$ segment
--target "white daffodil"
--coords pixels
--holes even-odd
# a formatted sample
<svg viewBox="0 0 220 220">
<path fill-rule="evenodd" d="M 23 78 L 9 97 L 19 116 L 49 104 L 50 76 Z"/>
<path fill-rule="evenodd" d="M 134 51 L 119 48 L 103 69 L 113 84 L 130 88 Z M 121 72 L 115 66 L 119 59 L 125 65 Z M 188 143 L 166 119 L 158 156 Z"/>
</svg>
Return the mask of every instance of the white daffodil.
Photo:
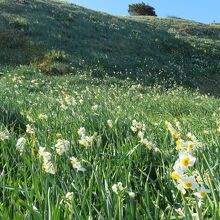
<svg viewBox="0 0 220 220">
<path fill-rule="evenodd" d="M 67 194 L 66 192 L 65 198 L 68 202 L 72 202 L 73 198 L 73 192 L 68 192 Z"/>
<path fill-rule="evenodd" d="M 128 195 L 132 198 L 136 197 L 135 196 L 135 193 L 131 191 L 132 192 L 128 192 Z"/>
<path fill-rule="evenodd" d="M 28 124 L 26 126 L 26 133 L 30 134 L 34 134 L 35 133 L 33 128 Z"/>
<path fill-rule="evenodd" d="M 74 168 L 78 171 L 80 171 L 84 172 L 85 171 L 85 167 L 84 169 L 81 164 L 77 159 L 78 158 L 73 157 L 70 157 L 70 161 L 73 167 Z"/>
<path fill-rule="evenodd" d="M 16 149 L 22 154 L 24 152 L 26 143 L 26 139 L 23 137 L 22 137 L 18 139 L 16 145 Z"/>
<path fill-rule="evenodd" d="M 92 105 L 92 110 L 95 111 L 97 110 L 99 106 L 98 105 L 94 105 L 93 107 Z"/>
<path fill-rule="evenodd" d="M 50 161 L 44 161 L 43 164 L 43 168 L 46 173 L 49 173 L 54 175 L 56 172 L 56 166 Z"/>
<path fill-rule="evenodd" d="M 9 139 L 9 135 L 10 135 L 8 131 L 7 130 L 5 131 L 0 132 L 0 141 L 4 141 Z"/>
<path fill-rule="evenodd" d="M 45 162 L 48 161 L 52 160 L 51 159 L 51 153 L 46 151 L 45 148 L 46 147 L 39 147 L 38 153 L 40 157 L 41 156 Z"/>
<path fill-rule="evenodd" d="M 138 121 L 134 120 L 132 122 L 131 130 L 135 133 L 142 130 L 143 131 L 145 131 L 146 127 L 145 129 L 145 124 L 140 123 L 142 122 L 136 122 Z"/>
<path fill-rule="evenodd" d="M 58 139 L 56 145 L 55 143 L 55 148 L 58 155 L 61 155 L 67 152 L 69 148 L 70 144 L 70 142 L 66 140 L 60 139 Z"/>
<path fill-rule="evenodd" d="M 131 129 L 134 133 L 137 132 L 137 128 L 134 126 L 129 127 L 131 128 Z"/>
<path fill-rule="evenodd" d="M 38 117 L 40 120 L 47 120 L 48 118 L 49 117 L 45 114 L 39 114 Z"/>
<path fill-rule="evenodd" d="M 212 192 L 208 189 L 207 189 L 202 185 L 198 192 L 194 193 L 194 196 L 195 194 L 198 198 L 202 199 L 206 197 L 208 193 Z"/>
<path fill-rule="evenodd" d="M 84 135 L 86 131 L 84 127 L 80 127 L 77 132 L 79 136 L 80 136 Z"/>
<path fill-rule="evenodd" d="M 183 209 L 179 208 L 177 209 L 176 210 L 176 211 L 178 215 L 179 218 L 181 218 L 185 217 L 185 213 L 184 213 Z"/>
<path fill-rule="evenodd" d="M 176 181 L 179 182 L 179 181 L 184 174 L 184 172 L 180 169 L 176 169 L 178 168 L 174 169 L 174 170 L 171 174 L 171 178 Z"/>
<path fill-rule="evenodd" d="M 185 189 L 181 183 L 180 182 L 177 186 L 178 189 L 183 195 L 186 194 L 186 190 Z"/>
<path fill-rule="evenodd" d="M 114 184 L 112 187 L 112 191 L 117 194 L 118 194 L 117 184 Z"/>
<path fill-rule="evenodd" d="M 139 137 L 137 138 L 143 139 L 144 137 L 144 132 L 143 131 L 139 131 L 137 135 Z"/>
<path fill-rule="evenodd" d="M 117 182 L 119 183 L 113 185 L 112 187 L 113 193 L 114 191 L 117 195 L 120 191 L 121 193 L 125 188 L 123 186 L 121 182 Z"/>
<path fill-rule="evenodd" d="M 180 182 L 184 189 L 188 189 L 195 190 L 197 188 L 198 188 L 199 185 L 198 184 L 193 176 L 187 177 L 188 176 L 181 178 Z"/>
<path fill-rule="evenodd" d="M 113 127 L 113 123 L 112 120 L 107 120 L 108 127 L 111 128 Z"/>
<path fill-rule="evenodd" d="M 179 159 L 177 160 L 177 164 L 184 169 L 188 168 L 189 167 L 193 166 L 196 160 L 196 158 L 191 155 L 191 154 L 183 152 L 182 150 L 179 155 Z"/>
<path fill-rule="evenodd" d="M 86 148 L 91 146 L 93 141 L 93 136 L 87 136 L 83 135 L 79 141 L 79 144 L 85 147 L 86 147 Z"/>
<path fill-rule="evenodd" d="M 154 145 L 151 141 L 149 141 L 145 138 L 144 138 L 139 141 L 139 142 L 145 146 L 147 148 L 151 149 L 155 146 Z"/>
</svg>

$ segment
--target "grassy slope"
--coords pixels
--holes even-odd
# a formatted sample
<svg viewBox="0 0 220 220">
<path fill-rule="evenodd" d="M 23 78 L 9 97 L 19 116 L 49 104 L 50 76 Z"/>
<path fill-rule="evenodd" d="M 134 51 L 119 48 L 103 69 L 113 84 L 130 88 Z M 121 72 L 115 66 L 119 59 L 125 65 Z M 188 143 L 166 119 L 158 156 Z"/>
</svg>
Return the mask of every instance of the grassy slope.
<svg viewBox="0 0 220 220">
<path fill-rule="evenodd" d="M 16 64 L 33 62 L 37 59 L 42 59 L 47 52 L 53 49 L 59 51 L 64 51 L 68 55 L 63 62 L 74 68 L 86 70 L 92 70 L 94 75 L 102 76 L 107 73 L 133 77 L 143 79 L 145 83 L 151 84 L 165 79 L 166 83 L 175 81 L 179 84 L 186 86 L 195 87 L 199 86 L 201 90 L 218 95 L 220 90 L 219 85 L 219 74 L 220 68 L 219 64 L 220 54 L 220 30 L 218 26 L 206 25 L 190 21 L 175 19 L 163 19 L 147 17 L 117 17 L 85 9 L 72 4 L 63 3 L 58 1 L 39 1 L 41 0 L 29 1 L 22 0 L 20 1 L 9 0 L 0 2 L 0 46 L 1 50 L 0 55 L 0 62 L 3 64 Z"/>
</svg>

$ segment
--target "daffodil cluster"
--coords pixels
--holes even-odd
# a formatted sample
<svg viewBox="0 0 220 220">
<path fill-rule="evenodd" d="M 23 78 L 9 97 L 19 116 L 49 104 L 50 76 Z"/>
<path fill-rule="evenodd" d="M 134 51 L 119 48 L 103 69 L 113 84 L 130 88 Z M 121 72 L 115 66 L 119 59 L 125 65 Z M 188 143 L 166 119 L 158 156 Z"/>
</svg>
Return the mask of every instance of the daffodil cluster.
<svg viewBox="0 0 220 220">
<path fill-rule="evenodd" d="M 2 142 L 9 139 L 10 134 L 8 130 L 5 129 L 4 131 L 0 131 L 0 141 L 2 141 Z"/>
<path fill-rule="evenodd" d="M 180 131 L 178 130 L 180 130 L 179 123 L 177 122 L 175 123 L 179 126 L 176 128 L 179 128 L 179 129 L 174 128 L 172 124 L 170 122 L 166 121 L 165 124 L 166 129 L 170 132 L 171 136 L 175 139 L 179 139 L 180 137 Z"/>
<path fill-rule="evenodd" d="M 21 155 L 25 150 L 26 142 L 27 142 L 25 137 L 21 137 L 17 140 L 16 147 L 16 148 Z"/>
<path fill-rule="evenodd" d="M 127 188 L 123 186 L 122 182 L 119 182 L 112 185 L 112 190 L 116 195 L 117 193 L 117 195 L 122 193 L 125 192 L 127 193 L 130 198 L 135 198 L 136 195 L 135 194 L 133 191 L 129 191 L 125 189 Z"/>
<path fill-rule="evenodd" d="M 70 161 L 72 165 L 72 167 L 78 171 L 80 171 L 84 172 L 85 171 L 85 167 L 84 169 L 81 164 L 78 160 L 77 158 L 72 156 L 71 158 L 70 156 Z"/>
<path fill-rule="evenodd" d="M 57 144 L 56 142 L 55 147 L 57 154 L 61 156 L 63 154 L 67 153 L 68 150 L 70 146 L 70 142 L 67 140 L 63 140 L 65 139 L 58 138 L 57 140 Z"/>
<path fill-rule="evenodd" d="M 194 195 L 201 199 L 206 197 L 207 193 L 211 192 L 210 191 L 209 189 L 206 189 L 198 175 L 192 175 L 192 169 L 196 161 L 196 157 L 194 155 L 195 150 L 202 146 L 202 143 L 198 141 L 196 137 L 191 133 L 188 133 L 187 136 L 188 140 L 184 141 L 181 137 L 181 133 L 176 130 L 171 124 L 167 122 L 166 125 L 173 138 L 176 139 L 176 149 L 177 149 L 179 153 L 179 157 L 176 161 L 173 167 L 173 172 L 171 173 L 171 177 L 176 183 L 178 188 L 182 194 L 186 194 L 187 190 L 189 190 L 193 191 Z M 196 173 L 195 170 L 194 173 Z"/>
<path fill-rule="evenodd" d="M 139 143 L 145 146 L 146 148 L 150 149 L 154 148 L 154 149 L 158 150 L 151 141 L 150 141 L 146 138 L 144 137 L 145 133 L 146 127 L 144 123 L 138 122 L 135 120 L 133 120 L 132 123 L 131 130 L 135 133 L 137 133 L 137 137 L 139 138 Z"/>
<path fill-rule="evenodd" d="M 65 196 L 64 195 L 60 202 L 60 205 L 64 205 L 66 209 L 67 208 L 69 211 L 73 211 L 72 208 L 72 204 L 74 197 L 74 196 L 73 192 L 67 192 Z"/>
<path fill-rule="evenodd" d="M 81 127 L 80 129 L 79 127 L 78 134 L 80 137 L 79 144 L 84 147 L 87 148 L 91 146 L 92 146 L 93 140 L 94 140 L 94 136 L 95 135 L 91 136 L 86 135 L 86 131 L 84 127 Z"/>
<path fill-rule="evenodd" d="M 75 106 L 77 103 L 76 99 L 72 96 L 66 93 L 67 92 L 62 92 L 62 96 L 60 96 L 57 100 L 57 101 L 60 105 L 60 107 L 62 110 L 66 110 L 71 107 Z"/>
<path fill-rule="evenodd" d="M 42 157 L 43 161 L 43 166 L 42 166 L 44 171 L 47 173 L 54 174 L 56 173 L 56 166 L 53 164 L 52 159 L 52 154 L 50 152 L 46 151 L 44 147 L 39 147 L 39 151 L 38 152 L 40 157 Z"/>
</svg>

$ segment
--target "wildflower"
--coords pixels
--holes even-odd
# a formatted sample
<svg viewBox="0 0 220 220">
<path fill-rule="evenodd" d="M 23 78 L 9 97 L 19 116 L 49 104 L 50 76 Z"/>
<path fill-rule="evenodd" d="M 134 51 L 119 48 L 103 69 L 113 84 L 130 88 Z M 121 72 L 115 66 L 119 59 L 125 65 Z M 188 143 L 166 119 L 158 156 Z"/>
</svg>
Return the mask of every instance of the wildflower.
<svg viewBox="0 0 220 220">
<path fill-rule="evenodd" d="M 54 175 L 56 172 L 56 166 L 50 161 L 46 161 L 46 159 L 43 163 L 43 168 L 46 173 L 49 173 Z"/>
<path fill-rule="evenodd" d="M 198 198 L 202 199 L 206 197 L 209 192 L 210 194 L 210 190 L 205 188 L 203 185 L 202 185 L 199 191 L 193 194 L 196 195 Z"/>
<path fill-rule="evenodd" d="M 174 120 L 175 124 L 179 131 L 180 130 L 181 130 L 180 122 L 175 118 Z"/>
<path fill-rule="evenodd" d="M 67 152 L 69 148 L 70 144 L 70 142 L 66 140 L 60 139 L 58 139 L 56 145 L 55 143 L 55 148 L 58 155 L 61 155 Z"/>
<path fill-rule="evenodd" d="M 32 127 L 28 124 L 27 126 L 26 124 L 26 132 L 30 134 L 34 134 L 35 133 L 33 128 L 30 128 Z"/>
<path fill-rule="evenodd" d="M 196 190 L 194 189 L 198 188 L 198 184 L 195 179 L 195 178 L 191 176 L 192 177 L 184 177 L 181 179 L 181 183 L 183 187 L 183 188 L 188 189 Z"/>
<path fill-rule="evenodd" d="M 117 194 L 118 194 L 117 184 L 114 184 L 112 187 L 112 191 Z"/>
<path fill-rule="evenodd" d="M 166 129 L 168 130 L 174 139 L 178 140 L 180 137 L 180 133 L 174 128 L 170 122 L 166 121 L 165 124 Z"/>
<path fill-rule="evenodd" d="M 112 187 L 112 191 L 117 194 L 120 192 L 121 192 L 125 189 L 122 184 L 123 183 L 119 182 L 118 183 L 113 185 Z"/>
<path fill-rule="evenodd" d="M 131 126 L 131 129 L 134 133 L 137 132 L 137 128 L 135 126 Z"/>
<path fill-rule="evenodd" d="M 142 140 L 138 141 L 146 147 L 150 149 L 152 149 L 154 145 L 151 141 L 149 141 L 146 139 L 140 139 Z"/>
<path fill-rule="evenodd" d="M 176 181 L 179 182 L 180 179 L 183 174 L 183 171 L 179 169 L 174 170 L 171 174 L 171 178 Z"/>
<path fill-rule="evenodd" d="M 73 167 L 74 168 L 78 170 L 76 171 L 83 171 L 81 172 L 85 171 L 85 168 L 82 167 L 81 164 L 77 159 L 78 158 L 72 157 L 70 157 L 70 161 Z"/>
<path fill-rule="evenodd" d="M 202 178 L 198 172 L 194 172 L 194 174 L 196 181 L 200 184 L 204 183 L 203 182 L 203 179 Z"/>
<path fill-rule="evenodd" d="M 187 151 L 190 152 L 194 149 L 194 143 L 192 141 L 188 141 L 187 143 L 186 141 L 187 147 Z"/>
<path fill-rule="evenodd" d="M 178 217 L 182 218 L 186 216 L 185 215 L 184 211 L 180 208 L 176 209 L 176 211 L 178 215 Z"/>
<path fill-rule="evenodd" d="M 95 111 L 98 109 L 98 105 L 94 105 L 93 107 L 92 105 L 92 110 Z"/>
<path fill-rule="evenodd" d="M 39 214 L 39 211 L 35 205 L 33 204 L 32 203 L 32 207 L 34 211 L 34 212 L 38 212 Z"/>
<path fill-rule="evenodd" d="M 0 141 L 4 141 L 9 139 L 9 132 L 7 130 L 5 131 L 0 132 Z"/>
<path fill-rule="evenodd" d="M 140 123 L 142 122 L 136 122 L 138 121 L 134 120 L 132 122 L 131 130 L 135 133 L 138 131 L 142 131 L 140 130 L 145 131 L 145 124 Z"/>
<path fill-rule="evenodd" d="M 144 137 L 144 132 L 143 131 L 139 131 L 137 136 L 139 137 L 137 138 L 143 139 Z"/>
<path fill-rule="evenodd" d="M 77 132 L 79 136 L 81 136 L 85 134 L 85 128 L 84 127 L 80 127 L 78 131 Z"/>
<path fill-rule="evenodd" d="M 72 106 L 76 105 L 77 102 L 76 102 L 75 98 L 67 94 L 63 94 L 65 95 L 64 100 L 66 104 L 66 105 L 71 106 L 72 104 Z"/>
<path fill-rule="evenodd" d="M 186 194 L 186 190 L 185 189 L 181 183 L 180 182 L 177 186 L 178 189 L 183 195 Z"/>
<path fill-rule="evenodd" d="M 182 150 L 183 148 L 183 140 L 182 139 L 178 139 L 176 142 L 176 149 L 178 150 Z"/>
<path fill-rule="evenodd" d="M 26 139 L 23 137 L 22 137 L 18 139 L 16 144 L 16 148 L 20 153 L 21 154 L 24 152 L 26 143 Z"/>
<path fill-rule="evenodd" d="M 39 114 L 38 118 L 41 120 L 47 120 L 48 118 L 49 117 L 45 114 Z"/>
<path fill-rule="evenodd" d="M 107 120 L 108 127 L 110 128 L 114 127 L 113 126 L 112 120 Z"/>
<path fill-rule="evenodd" d="M 44 150 L 46 149 L 43 147 L 39 147 L 38 153 L 43 159 L 43 160 L 47 161 L 51 160 L 51 153 L 50 153 Z"/>
<path fill-rule="evenodd" d="M 27 114 L 26 116 L 28 121 L 31 123 L 34 123 L 35 122 L 33 118 L 30 114 Z"/>
<path fill-rule="evenodd" d="M 86 147 L 86 148 L 91 146 L 93 141 L 93 136 L 87 136 L 83 135 L 79 141 L 79 144 L 85 147 Z"/>
<path fill-rule="evenodd" d="M 124 189 L 121 182 L 118 182 L 117 187 L 118 185 L 118 190 L 121 191 Z"/>
<path fill-rule="evenodd" d="M 60 202 L 61 206 L 63 204 L 65 205 L 65 209 L 66 208 L 71 212 L 73 212 L 72 207 L 72 203 L 74 196 L 73 192 L 67 192 L 65 196 L 63 196 L 62 200 Z"/>
<path fill-rule="evenodd" d="M 135 196 L 135 193 L 131 191 L 132 192 L 128 192 L 128 195 L 132 198 L 136 197 Z"/>
<path fill-rule="evenodd" d="M 176 166 L 178 166 L 178 163 L 180 167 L 184 169 L 188 169 L 186 168 L 193 166 L 196 160 L 196 158 L 191 155 L 191 154 L 183 152 L 180 152 L 179 158 L 176 162 Z"/>
<path fill-rule="evenodd" d="M 67 193 L 66 193 L 65 197 L 66 201 L 71 202 L 73 199 L 73 192 L 69 192 Z"/>
</svg>

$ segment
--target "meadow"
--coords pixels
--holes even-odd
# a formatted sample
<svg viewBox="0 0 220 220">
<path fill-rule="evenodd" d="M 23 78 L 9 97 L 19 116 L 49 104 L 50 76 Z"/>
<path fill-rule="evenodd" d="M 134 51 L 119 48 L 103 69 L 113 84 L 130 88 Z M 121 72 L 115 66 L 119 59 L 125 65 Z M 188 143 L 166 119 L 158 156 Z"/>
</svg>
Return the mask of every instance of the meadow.
<svg viewBox="0 0 220 220">
<path fill-rule="evenodd" d="M 219 158 L 220 126 L 219 121 L 220 103 L 219 99 L 187 90 L 181 87 L 164 90 L 161 86 L 149 87 L 135 83 L 128 79 L 120 81 L 112 76 L 101 79 L 92 77 L 88 74 L 61 76 L 47 76 L 31 68 L 19 67 L 15 69 L 7 69 L 2 73 L 0 81 L 1 91 L 0 99 L 1 103 L 1 130 L 0 134 L 1 156 L 1 200 L 0 211 L 2 219 L 154 219 L 176 219 L 183 214 L 188 219 L 219 219 Z M 195 177 L 199 185 L 195 190 L 185 188 L 186 194 L 178 188 L 178 182 L 172 174 L 174 164 L 178 157 L 180 146 L 185 148 L 186 144 L 192 147 L 191 151 L 185 150 L 196 158 L 195 164 L 190 167 L 186 176 Z M 199 184 L 209 190 L 204 198 L 194 194 L 200 190 Z"/>
<path fill-rule="evenodd" d="M 220 25 L 207 25 L 178 18 L 118 17 L 90 10 L 61 1 L 49 0 L 45 1 L 37 0 L 0 0 L 0 174 L 0 219 L 37 219 L 58 220 L 62 219 L 109 220 L 139 219 L 154 220 L 184 219 L 188 220 L 220 220 L 220 214 L 220 87 L 219 67 L 220 51 Z"/>
</svg>

